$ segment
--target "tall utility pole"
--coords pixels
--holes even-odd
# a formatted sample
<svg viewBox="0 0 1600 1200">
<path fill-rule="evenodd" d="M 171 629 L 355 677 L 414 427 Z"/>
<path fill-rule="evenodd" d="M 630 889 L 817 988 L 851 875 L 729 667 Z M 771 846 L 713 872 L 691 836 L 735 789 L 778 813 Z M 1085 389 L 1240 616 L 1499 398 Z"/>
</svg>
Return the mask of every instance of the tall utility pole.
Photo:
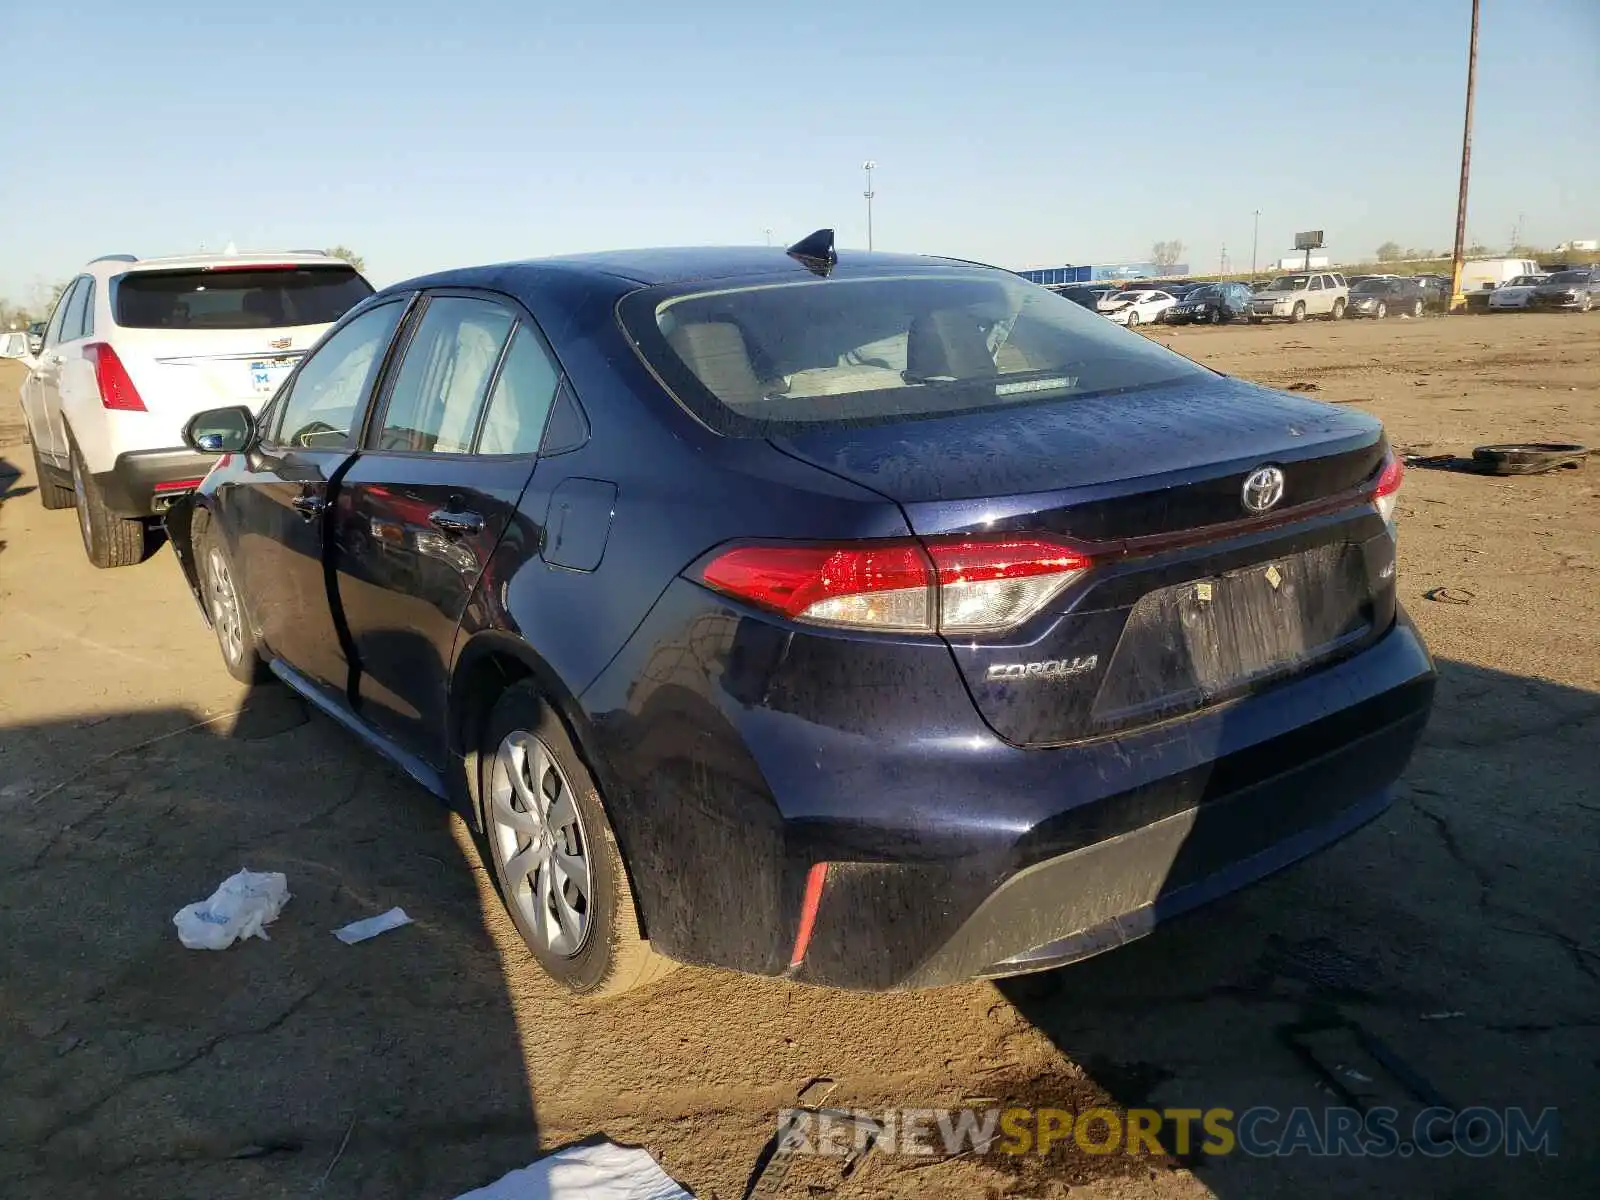
<svg viewBox="0 0 1600 1200">
<path fill-rule="evenodd" d="M 1221 247 L 1219 255 L 1219 267 L 1218 282 L 1222 282 L 1223 278 L 1226 273 L 1227 263 L 1227 252 L 1225 242 Z"/>
<path fill-rule="evenodd" d="M 1259 218 L 1262 210 L 1256 209 L 1253 214 L 1254 218 L 1252 241 L 1251 270 L 1251 281 L 1253 282 L 1256 274 L 1257 264 L 1257 252 L 1259 228 Z"/>
<path fill-rule="evenodd" d="M 772 235 L 773 231 L 769 226 L 764 231 L 766 244 L 769 248 L 772 244 Z"/>
<path fill-rule="evenodd" d="M 873 248 L 872 204 L 875 194 L 872 184 L 872 173 L 876 166 L 875 161 L 869 159 L 862 164 L 866 175 L 866 188 L 863 194 L 866 201 L 867 233 L 867 247 L 870 252 Z"/>
<path fill-rule="evenodd" d="M 1480 0 L 1472 0 L 1472 10 L 1463 141 L 1457 215 L 1453 254 L 1452 284 L 1450 310 L 1457 311 L 1465 306 L 1465 298 L 1460 291 L 1464 260 L 1468 187 L 1470 168 L 1471 140 L 1479 27 Z"/>
</svg>

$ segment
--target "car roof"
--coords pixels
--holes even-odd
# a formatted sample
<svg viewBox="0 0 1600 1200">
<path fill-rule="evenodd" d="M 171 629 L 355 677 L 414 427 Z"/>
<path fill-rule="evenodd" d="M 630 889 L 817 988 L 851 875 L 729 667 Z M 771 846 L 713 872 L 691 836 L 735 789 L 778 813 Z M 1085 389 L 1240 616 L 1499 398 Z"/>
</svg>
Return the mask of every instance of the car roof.
<svg viewBox="0 0 1600 1200">
<path fill-rule="evenodd" d="M 505 286 L 562 276 L 573 281 L 616 284 L 620 280 L 640 287 L 734 278 L 773 277 L 802 281 L 816 276 L 781 247 L 684 247 L 610 251 L 526 260 L 449 270 L 404 281 L 384 291 L 445 286 Z M 999 269 L 961 259 L 844 249 L 838 252 L 838 262 L 830 277 L 862 276 L 888 271 L 943 269 Z"/>
</svg>

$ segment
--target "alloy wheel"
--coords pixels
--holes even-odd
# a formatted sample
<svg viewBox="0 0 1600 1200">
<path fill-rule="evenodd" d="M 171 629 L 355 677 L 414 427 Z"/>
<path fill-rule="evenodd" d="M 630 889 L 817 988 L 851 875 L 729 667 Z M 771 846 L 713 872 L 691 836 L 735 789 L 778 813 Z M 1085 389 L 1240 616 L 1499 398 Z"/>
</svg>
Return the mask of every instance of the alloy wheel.
<svg viewBox="0 0 1600 1200">
<path fill-rule="evenodd" d="M 571 785 L 546 745 L 531 733 L 516 730 L 502 739 L 492 767 L 489 792 L 488 835 L 508 902 L 516 908 L 526 932 L 557 957 L 573 957 L 581 951 L 590 935 L 592 879 L 589 854 L 590 843 Z"/>
<path fill-rule="evenodd" d="M 238 663 L 242 658 L 244 647 L 243 621 L 236 591 L 227 562 L 220 549 L 214 546 L 210 549 L 207 562 L 207 578 L 211 617 L 222 651 L 230 663 Z"/>
</svg>

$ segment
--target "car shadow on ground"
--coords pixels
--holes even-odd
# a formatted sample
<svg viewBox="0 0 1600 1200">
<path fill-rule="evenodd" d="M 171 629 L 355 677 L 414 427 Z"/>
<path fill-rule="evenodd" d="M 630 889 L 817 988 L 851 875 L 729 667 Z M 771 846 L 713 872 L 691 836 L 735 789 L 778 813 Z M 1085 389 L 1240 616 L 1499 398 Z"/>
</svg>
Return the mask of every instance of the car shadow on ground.
<svg viewBox="0 0 1600 1200">
<path fill-rule="evenodd" d="M 1454 662 L 1442 662 L 1434 717 L 1387 813 L 1332 849 L 1225 900 L 1160 926 L 1144 940 L 1056 972 L 999 982 L 998 989 L 1085 1075 L 1017 1079 L 1002 1101 L 1047 1106 L 1091 1090 L 1120 1108 L 1197 1110 L 1187 1146 L 1175 1134 L 1182 1120 L 1165 1119 L 1161 1144 L 1218 1196 L 1590 1196 L 1600 1163 L 1586 1133 L 1600 1118 L 1593 1073 L 1600 1060 L 1600 927 L 1592 901 L 1600 787 L 1592 743 L 1600 720 L 1600 695 Z M 1266 1106 L 1276 1111 L 1255 1127 L 1265 1144 L 1286 1134 L 1289 1110 L 1306 1106 L 1324 1130 L 1328 1108 L 1352 1104 L 1396 1107 L 1402 1139 L 1430 1100 L 1456 1107 L 1559 1109 L 1559 1156 L 1471 1156 L 1457 1145 L 1438 1158 L 1400 1149 L 1385 1157 L 1274 1156 L 1206 1153 L 1200 1112 Z M 1069 1136 L 1050 1175 L 1088 1162 Z M 1107 1137 L 1096 1124 L 1090 1142 Z"/>
<path fill-rule="evenodd" d="M 505 969 L 483 917 L 493 898 L 464 828 L 444 808 L 278 685 L 250 690 L 236 715 L 163 707 L 0 728 L 0 808 L 8 831 L 0 847 L 0 987 L 0 1171 L 7 1196 L 238 1197 L 276 1195 L 449 1197 L 486 1184 L 537 1156 L 540 1141 Z M 171 917 L 240 868 L 285 872 L 292 898 L 265 940 L 246 940 L 218 953 L 181 947 Z M 396 905 L 404 906 L 416 923 L 350 947 L 331 930 Z"/>
</svg>

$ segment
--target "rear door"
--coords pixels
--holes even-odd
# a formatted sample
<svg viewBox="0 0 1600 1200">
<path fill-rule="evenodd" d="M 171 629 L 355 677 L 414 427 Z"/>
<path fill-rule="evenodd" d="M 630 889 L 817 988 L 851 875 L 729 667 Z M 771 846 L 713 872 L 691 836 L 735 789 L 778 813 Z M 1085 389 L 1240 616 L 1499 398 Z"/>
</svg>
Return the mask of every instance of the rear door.
<svg viewBox="0 0 1600 1200">
<path fill-rule="evenodd" d="M 272 654 L 333 696 L 344 695 L 350 683 L 350 662 L 332 605 L 325 568 L 330 488 L 350 461 L 368 400 L 381 374 L 409 300 L 401 296 L 366 310 L 335 331 L 298 369 L 275 404 L 261 445 L 249 455 L 247 474 L 218 498 L 233 533 L 235 564 L 251 614 Z"/>
<path fill-rule="evenodd" d="M 51 454 L 64 460 L 68 452 L 61 412 L 61 381 L 74 351 L 73 344 L 80 345 L 83 316 L 92 280 L 85 276 L 75 279 L 63 294 L 47 329 L 44 345 L 34 377 L 39 419 L 34 425 L 35 435 L 43 439 L 42 446 Z"/>
<path fill-rule="evenodd" d="M 510 302 L 496 295 L 449 290 L 428 296 L 365 435 L 362 451 L 340 483 L 333 522 L 337 595 L 359 667 L 354 699 L 362 716 L 433 766 L 445 766 L 445 721 L 452 648 L 462 613 L 533 472 L 536 453 L 560 373 L 534 324 Z"/>
<path fill-rule="evenodd" d="M 62 294 L 46 326 L 41 350 L 32 365 L 22 388 L 22 403 L 34 443 L 45 458 L 55 458 L 62 455 L 53 433 L 52 418 L 47 408 L 46 397 L 54 402 L 59 375 L 59 354 L 55 351 L 60 327 L 77 284 L 75 280 Z"/>
</svg>

